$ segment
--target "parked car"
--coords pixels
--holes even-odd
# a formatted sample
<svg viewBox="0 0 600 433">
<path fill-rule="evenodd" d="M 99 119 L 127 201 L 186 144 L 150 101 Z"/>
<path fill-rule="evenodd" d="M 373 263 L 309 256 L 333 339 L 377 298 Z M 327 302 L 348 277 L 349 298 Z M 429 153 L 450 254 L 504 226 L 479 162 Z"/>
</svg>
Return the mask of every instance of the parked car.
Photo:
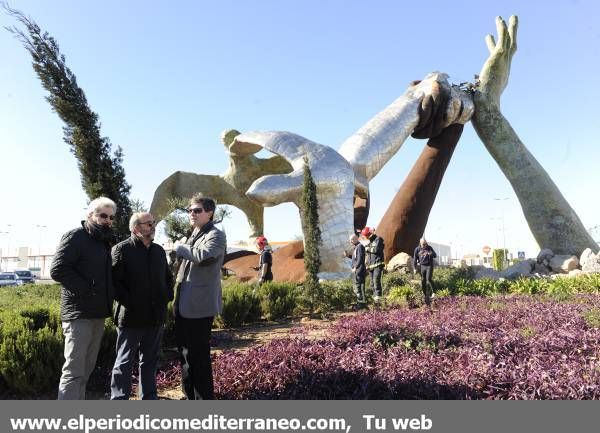
<svg viewBox="0 0 600 433">
<path fill-rule="evenodd" d="M 23 283 L 17 276 L 14 272 L 3 272 L 1 273 L 0 274 L 0 287 L 7 286 L 19 286 L 23 284 Z"/>
<path fill-rule="evenodd" d="M 22 281 L 23 284 L 35 283 L 35 278 L 31 271 L 27 270 L 15 270 L 14 272 L 17 276 L 18 279 Z"/>
</svg>

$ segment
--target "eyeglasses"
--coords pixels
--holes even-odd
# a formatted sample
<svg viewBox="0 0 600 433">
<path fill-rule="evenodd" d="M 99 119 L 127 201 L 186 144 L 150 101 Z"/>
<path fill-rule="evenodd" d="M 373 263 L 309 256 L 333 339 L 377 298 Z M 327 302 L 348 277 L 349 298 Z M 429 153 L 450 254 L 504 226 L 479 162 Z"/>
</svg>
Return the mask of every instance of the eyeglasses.
<svg viewBox="0 0 600 433">
<path fill-rule="evenodd" d="M 191 209 L 187 209 L 188 213 L 199 214 L 200 214 L 206 211 L 202 208 L 189 208 Z"/>
<path fill-rule="evenodd" d="M 142 225 L 147 225 L 149 227 L 153 227 L 155 225 L 155 221 L 149 221 L 147 222 L 140 222 L 137 224 Z"/>
<path fill-rule="evenodd" d="M 113 215 L 108 215 L 104 213 L 99 213 L 101 214 L 97 214 L 100 218 L 105 219 L 110 219 L 111 221 L 114 220 L 115 216 Z"/>
</svg>

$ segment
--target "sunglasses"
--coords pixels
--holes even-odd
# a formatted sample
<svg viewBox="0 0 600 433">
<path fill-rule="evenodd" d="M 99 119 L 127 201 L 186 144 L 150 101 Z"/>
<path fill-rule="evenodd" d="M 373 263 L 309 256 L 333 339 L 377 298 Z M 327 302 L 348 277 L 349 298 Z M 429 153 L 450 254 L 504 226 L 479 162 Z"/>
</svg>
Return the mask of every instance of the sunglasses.
<svg viewBox="0 0 600 433">
<path fill-rule="evenodd" d="M 200 214 L 206 211 L 202 208 L 189 208 L 191 209 L 187 209 L 188 213 L 199 214 Z"/>
<path fill-rule="evenodd" d="M 101 214 L 97 214 L 100 218 L 105 219 L 110 219 L 111 221 L 114 220 L 115 216 L 113 215 L 108 215 L 104 213 L 99 213 Z"/>
<path fill-rule="evenodd" d="M 142 225 L 147 225 L 149 227 L 153 227 L 155 225 L 155 221 L 149 221 L 147 222 L 140 222 L 137 224 Z"/>
</svg>

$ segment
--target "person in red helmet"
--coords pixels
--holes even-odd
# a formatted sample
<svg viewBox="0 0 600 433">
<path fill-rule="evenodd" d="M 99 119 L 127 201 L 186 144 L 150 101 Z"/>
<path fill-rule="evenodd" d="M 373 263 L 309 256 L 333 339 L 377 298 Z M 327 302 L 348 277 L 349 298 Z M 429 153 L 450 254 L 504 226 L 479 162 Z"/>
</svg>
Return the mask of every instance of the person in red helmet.
<svg viewBox="0 0 600 433">
<path fill-rule="evenodd" d="M 366 266 L 370 275 L 371 283 L 371 288 L 373 292 L 374 301 L 378 303 L 382 295 L 382 285 L 381 281 L 384 267 L 384 240 L 375 234 L 375 230 L 370 227 L 364 227 L 360 234 L 369 241 L 369 242 L 365 248 L 366 258 Z"/>
<path fill-rule="evenodd" d="M 271 253 L 272 249 L 267 240 L 264 236 L 259 236 L 256 240 L 256 244 L 258 249 L 260 253 L 259 266 L 255 270 L 259 271 L 258 279 L 259 285 L 263 284 L 264 282 L 273 280 L 272 267 L 272 255 Z"/>
</svg>

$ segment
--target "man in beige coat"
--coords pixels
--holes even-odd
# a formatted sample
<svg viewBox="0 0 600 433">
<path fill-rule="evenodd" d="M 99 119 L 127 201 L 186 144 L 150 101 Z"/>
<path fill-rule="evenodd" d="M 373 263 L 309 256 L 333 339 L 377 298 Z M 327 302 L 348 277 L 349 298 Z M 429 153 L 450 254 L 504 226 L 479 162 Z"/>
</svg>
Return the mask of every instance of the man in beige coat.
<svg viewBox="0 0 600 433">
<path fill-rule="evenodd" d="M 216 206 L 214 200 L 200 196 L 194 196 L 190 201 L 188 212 L 193 231 L 188 240 L 183 244 L 177 245 L 175 249 L 176 255 L 183 259 L 177 277 L 177 293 L 174 303 L 177 343 L 182 365 L 182 388 L 188 400 L 207 399 L 214 399 L 212 370 L 210 354 L 210 338 L 214 316 L 220 314 L 222 309 L 221 270 L 226 249 L 226 235 L 214 226 L 213 219 Z"/>
</svg>

